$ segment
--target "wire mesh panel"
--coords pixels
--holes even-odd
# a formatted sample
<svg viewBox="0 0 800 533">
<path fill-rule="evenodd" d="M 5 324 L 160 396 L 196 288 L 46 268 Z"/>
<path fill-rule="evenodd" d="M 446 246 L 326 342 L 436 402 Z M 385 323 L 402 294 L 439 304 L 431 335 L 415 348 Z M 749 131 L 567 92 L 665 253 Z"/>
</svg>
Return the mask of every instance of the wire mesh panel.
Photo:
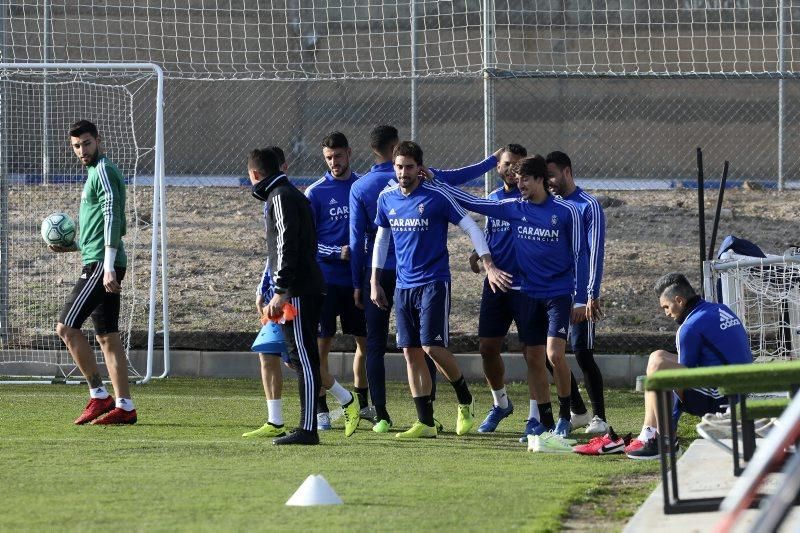
<svg viewBox="0 0 800 533">
<path fill-rule="evenodd" d="M 625 73 L 662 72 L 738 74 L 797 70 L 800 8 L 787 1 L 781 14 L 778 0 L 567 0 L 559 3 L 548 0 L 385 0 L 381 2 L 358 2 L 343 0 L 265 0 L 222 2 L 211 0 L 181 1 L 111 0 L 100 3 L 85 1 L 4 0 L 0 5 L 8 7 L 11 55 L 18 61 L 40 61 L 46 31 L 50 57 L 60 61 L 143 61 L 161 64 L 171 76 L 194 79 L 268 78 L 275 79 L 387 78 L 408 76 L 415 56 L 417 73 L 422 76 L 481 73 L 486 66 L 521 72 Z M 485 62 L 483 44 L 484 22 L 492 27 L 495 37 L 491 57 Z M 412 50 L 411 30 L 417 30 L 417 50 Z"/>
<path fill-rule="evenodd" d="M 129 71 L 103 77 L 97 73 L 66 69 L 57 71 L 0 69 L 0 133 L 2 137 L 2 195 L 0 202 L 3 218 L 1 227 L 3 243 L 0 303 L 0 373 L 44 374 L 56 368 L 63 376 L 73 372 L 74 365 L 62 342 L 54 333 L 59 314 L 81 272 L 81 253 L 56 254 L 49 251 L 40 234 L 41 221 L 52 212 L 67 212 L 76 222 L 86 172 L 71 150 L 68 134 L 70 125 L 80 119 L 90 120 L 98 126 L 103 150 L 126 178 L 127 192 L 126 210 L 127 232 L 123 239 L 128 257 L 128 267 L 123 284 L 120 330 L 124 346 L 129 349 L 134 331 L 147 330 L 147 312 L 150 263 L 152 188 L 153 151 L 153 126 L 137 129 L 137 116 L 142 116 L 142 109 L 154 107 L 153 99 L 144 104 L 136 100 L 145 94 L 151 94 L 155 80 L 153 72 Z M 91 320 L 86 320 L 84 332 L 96 349 Z M 145 369 L 131 367 L 132 375 L 137 376 Z M 102 362 L 101 352 L 97 348 L 98 362 Z"/>
<path fill-rule="evenodd" d="M 731 308 L 741 320 L 751 341 L 751 347 L 755 360 L 760 362 L 775 360 L 800 359 L 800 251 L 788 252 L 785 257 L 774 257 L 764 260 L 760 260 L 729 254 L 721 260 L 709 262 L 706 284 L 713 289 L 717 298 Z"/>
</svg>

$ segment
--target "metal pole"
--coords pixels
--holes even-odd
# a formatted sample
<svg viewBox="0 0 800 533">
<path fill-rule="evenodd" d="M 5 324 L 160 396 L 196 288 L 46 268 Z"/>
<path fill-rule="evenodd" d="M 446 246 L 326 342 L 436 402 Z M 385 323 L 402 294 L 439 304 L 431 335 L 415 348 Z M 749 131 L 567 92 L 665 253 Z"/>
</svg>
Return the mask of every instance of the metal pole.
<svg viewBox="0 0 800 533">
<path fill-rule="evenodd" d="M 159 191 L 161 240 L 162 307 L 163 343 L 163 356 L 164 368 L 160 378 L 166 377 L 170 371 L 170 339 L 168 285 L 167 235 L 166 196 L 165 183 L 164 140 L 164 101 L 163 72 L 159 71 L 158 83 L 156 120 L 157 124 L 156 146 L 157 150 L 157 169 Z"/>
<path fill-rule="evenodd" d="M 47 77 L 48 71 L 44 70 L 42 74 L 43 78 L 43 85 L 42 92 L 43 98 L 42 103 L 43 107 L 42 114 L 42 182 L 45 185 L 49 183 L 49 163 L 48 144 L 49 140 L 48 127 L 48 98 Z M 43 63 L 48 63 L 50 8 L 49 0 L 44 0 L 43 5 L 43 22 L 42 45 L 42 57 Z"/>
<path fill-rule="evenodd" d="M 494 83 L 491 70 L 494 64 L 494 48 L 495 40 L 493 18 L 494 7 L 493 0 L 484 0 L 482 22 L 483 44 L 483 66 L 484 130 L 484 151 L 487 156 L 494 152 L 495 140 L 495 106 Z M 492 173 L 487 173 L 485 177 L 485 194 L 488 196 L 492 189 Z"/>
<path fill-rule="evenodd" d="M 702 150 L 699 146 L 697 149 L 697 172 L 698 202 L 699 232 L 700 262 L 700 274 L 702 280 L 703 274 L 703 264 L 706 259 L 705 213 L 704 198 L 704 171 Z M 705 297 L 705 290 L 701 285 L 701 297 Z"/>
<path fill-rule="evenodd" d="M 9 259 L 9 240 L 8 219 L 9 199 L 8 176 L 5 160 L 5 147 L 6 133 L 5 128 L 8 103 L 4 89 L 5 81 L 0 81 L 0 345 L 5 346 L 8 340 L 9 328 L 8 319 L 9 271 L 8 267 Z M 6 44 L 6 5 L 0 5 L 0 61 L 8 62 Z"/>
<path fill-rule="evenodd" d="M 784 180 L 785 180 L 783 167 L 784 151 L 784 82 L 783 73 L 785 69 L 785 39 L 784 16 L 784 0 L 779 0 L 778 7 L 778 69 L 781 77 L 778 82 L 778 174 L 777 178 L 778 186 L 778 190 L 782 191 L 785 185 Z"/>
<path fill-rule="evenodd" d="M 411 63 L 410 108 L 410 138 L 416 141 L 418 132 L 418 108 L 417 77 L 417 0 L 410 0 Z"/>
</svg>

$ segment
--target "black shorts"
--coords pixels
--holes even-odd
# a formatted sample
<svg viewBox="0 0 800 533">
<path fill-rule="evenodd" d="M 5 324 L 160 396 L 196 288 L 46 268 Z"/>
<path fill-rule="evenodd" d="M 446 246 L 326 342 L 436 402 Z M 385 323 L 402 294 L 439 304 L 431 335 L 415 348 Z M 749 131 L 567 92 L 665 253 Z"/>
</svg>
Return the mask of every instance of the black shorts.
<svg viewBox="0 0 800 533">
<path fill-rule="evenodd" d="M 329 338 L 336 335 L 336 317 L 340 318 L 342 333 L 359 337 L 366 337 L 366 323 L 364 311 L 356 307 L 353 296 L 353 290 L 352 286 L 328 285 L 321 309 L 317 337 L 322 338 Z"/>
<path fill-rule="evenodd" d="M 63 308 L 59 318 L 59 322 L 69 327 L 80 329 L 87 318 L 91 316 L 96 334 L 101 335 L 119 332 L 120 294 L 107 292 L 103 284 L 104 271 L 102 262 L 95 262 L 83 266 L 82 272 Z M 117 277 L 117 281 L 121 283 L 125 275 L 125 268 L 115 267 Z"/>
</svg>

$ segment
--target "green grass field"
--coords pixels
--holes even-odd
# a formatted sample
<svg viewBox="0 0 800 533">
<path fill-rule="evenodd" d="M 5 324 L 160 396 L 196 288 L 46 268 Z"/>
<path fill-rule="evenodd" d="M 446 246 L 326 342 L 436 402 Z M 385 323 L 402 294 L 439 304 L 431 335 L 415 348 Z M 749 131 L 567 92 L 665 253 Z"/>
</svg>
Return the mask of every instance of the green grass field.
<svg viewBox="0 0 800 533">
<path fill-rule="evenodd" d="M 533 531 L 558 530 L 571 504 L 608 492 L 609 485 L 626 476 L 652 475 L 652 482 L 633 498 L 633 507 L 645 498 L 657 479 L 657 462 L 635 462 L 622 456 L 603 457 L 559 456 L 528 453 L 516 440 L 527 414 L 526 388 L 518 383 L 509 387 L 510 397 L 519 401 L 517 411 L 495 434 L 455 436 L 455 397 L 450 387 L 441 383 L 436 415 L 445 425 L 445 434 L 432 441 L 398 442 L 393 433 L 378 436 L 364 422 L 353 437 L 344 438 L 340 420 L 331 431 L 322 433 L 320 447 L 274 447 L 269 440 L 244 440 L 240 434 L 263 424 L 266 410 L 258 380 L 171 379 L 132 389 L 140 421 L 134 426 L 120 427 L 74 426 L 71 422 L 83 407 L 88 393 L 83 386 L 0 386 L 0 486 L 0 530 L 96 529 L 110 527 L 123 530 L 297 530 L 301 529 L 364 530 L 505 530 L 514 528 Z M 323 474 L 346 503 L 340 507 L 294 508 L 283 505 L 309 474 Z M 640 430 L 642 395 L 629 391 L 608 391 L 608 417 L 619 433 Z M 406 429 L 416 416 L 405 384 L 389 384 L 389 406 L 397 428 Z M 296 381 L 289 381 L 284 396 L 284 410 L 289 426 L 297 422 Z M 480 420 L 492 399 L 486 386 L 472 384 Z"/>
</svg>

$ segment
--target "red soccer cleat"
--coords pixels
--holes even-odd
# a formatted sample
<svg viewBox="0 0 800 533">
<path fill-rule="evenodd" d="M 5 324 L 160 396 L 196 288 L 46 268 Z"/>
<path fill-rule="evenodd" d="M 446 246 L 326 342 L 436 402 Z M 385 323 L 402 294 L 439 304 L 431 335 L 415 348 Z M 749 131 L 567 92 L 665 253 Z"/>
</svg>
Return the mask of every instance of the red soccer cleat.
<svg viewBox="0 0 800 533">
<path fill-rule="evenodd" d="M 82 425 L 92 421 L 115 408 L 115 400 L 113 396 L 109 396 L 104 399 L 97 399 L 93 398 L 89 401 L 81 415 L 73 423 L 77 425 Z"/>
<path fill-rule="evenodd" d="M 610 429 L 609 433 L 603 436 L 593 438 L 586 444 L 573 447 L 573 451 L 580 454 L 589 455 L 603 455 L 608 454 L 623 453 L 625 446 L 625 440 L 617 435 Z"/>
<path fill-rule="evenodd" d="M 137 421 L 137 417 L 136 410 L 129 411 L 116 407 L 102 418 L 97 419 L 92 422 L 93 425 L 112 425 L 135 424 Z"/>
<path fill-rule="evenodd" d="M 631 440 L 629 444 L 625 447 L 624 452 L 626 454 L 636 451 L 644 447 L 645 443 L 637 438 L 632 440 Z"/>
</svg>

